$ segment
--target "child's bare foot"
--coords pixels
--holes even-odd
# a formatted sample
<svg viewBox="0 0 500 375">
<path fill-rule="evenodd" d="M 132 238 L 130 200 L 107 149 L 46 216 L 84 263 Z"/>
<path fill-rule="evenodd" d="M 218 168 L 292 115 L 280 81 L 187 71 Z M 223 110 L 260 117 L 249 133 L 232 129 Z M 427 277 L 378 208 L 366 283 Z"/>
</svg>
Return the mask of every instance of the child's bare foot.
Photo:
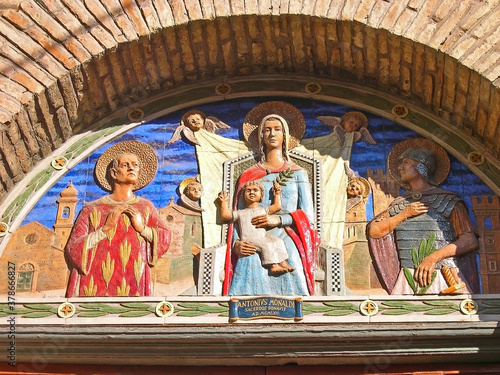
<svg viewBox="0 0 500 375">
<path fill-rule="evenodd" d="M 271 264 L 271 266 L 269 268 L 269 273 L 272 275 L 280 275 L 288 272 L 288 270 L 280 265 L 281 264 L 276 264 Z"/>
<path fill-rule="evenodd" d="M 279 266 L 286 270 L 286 272 L 292 272 L 296 269 L 294 267 L 290 266 L 286 260 L 281 262 L 280 261 Z"/>
</svg>

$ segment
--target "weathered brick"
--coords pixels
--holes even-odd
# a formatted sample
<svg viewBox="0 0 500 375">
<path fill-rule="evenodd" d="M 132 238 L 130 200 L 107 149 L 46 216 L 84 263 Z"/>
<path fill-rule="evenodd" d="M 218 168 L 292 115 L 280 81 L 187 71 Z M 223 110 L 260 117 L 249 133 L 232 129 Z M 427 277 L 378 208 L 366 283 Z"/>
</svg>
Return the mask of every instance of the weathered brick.
<svg viewBox="0 0 500 375">
<path fill-rule="evenodd" d="M 311 31 L 313 36 L 314 34 L 315 51 L 317 58 L 316 64 L 320 64 L 325 65 L 327 61 L 327 57 L 326 34 L 325 27 L 322 19 L 321 19 L 315 17 L 311 19 Z"/>
<path fill-rule="evenodd" d="M 122 0 L 121 2 L 124 9 L 126 13 L 133 23 L 138 31 L 139 36 L 148 35 L 150 31 L 158 30 L 160 26 L 158 18 L 157 18 L 151 3 L 149 0 L 139 0 L 137 4 L 136 1 L 130 0 Z M 148 28 L 149 25 L 152 28 Z"/>
<path fill-rule="evenodd" d="M 0 124 L 5 124 L 10 122 L 13 116 L 13 114 L 6 110 L 0 107 Z"/>
<path fill-rule="evenodd" d="M 476 25 L 482 19 L 486 16 L 491 14 L 492 18 L 498 19 L 498 13 L 499 11 L 497 7 L 493 8 L 494 4 L 495 3 L 484 2 L 480 3 L 472 4 L 471 8 L 463 19 L 459 21 L 458 26 L 464 30 L 467 31 Z"/>
<path fill-rule="evenodd" d="M 492 76 L 497 79 L 498 73 L 495 68 L 497 67 L 500 56 L 500 52 L 496 51 L 492 49 L 484 55 L 477 59 L 476 62 L 470 67 L 485 76 L 487 71 L 494 71 Z"/>
<path fill-rule="evenodd" d="M 377 38 L 377 34 L 375 30 L 371 29 L 366 31 L 365 40 L 366 45 L 365 50 L 366 55 L 365 62 L 365 69 L 366 75 L 372 77 L 376 77 L 378 66 L 377 61 L 378 57 Z"/>
<path fill-rule="evenodd" d="M 252 65 L 254 69 L 254 73 L 262 73 L 262 66 L 265 66 L 264 61 L 263 50 L 262 45 L 261 45 L 257 43 L 253 43 L 251 47 Z"/>
<path fill-rule="evenodd" d="M 204 35 L 206 42 L 205 44 L 207 49 L 209 63 L 213 66 L 218 65 L 219 61 L 220 52 L 219 45 L 219 39 L 215 23 L 213 22 L 209 22 L 204 25 L 206 29 Z"/>
<path fill-rule="evenodd" d="M 474 124 L 476 119 L 479 100 L 479 96 L 480 76 L 476 72 L 472 72 L 470 76 L 469 83 L 469 89 L 467 97 L 466 110 L 466 125 L 470 124 Z"/>
<path fill-rule="evenodd" d="M 437 4 L 440 0 L 427 0 L 420 6 L 416 7 L 417 11 L 417 15 L 413 19 L 410 26 L 408 28 L 405 33 L 407 37 L 417 41 L 421 40 L 423 30 L 425 30 L 428 26 L 432 26 L 436 23 L 429 17 Z"/>
<path fill-rule="evenodd" d="M 352 25 L 352 45 L 351 49 L 356 47 L 362 49 L 365 47 L 364 34 L 365 27 L 362 24 L 355 22 Z"/>
<path fill-rule="evenodd" d="M 172 11 L 173 17 L 174 15 L 175 24 L 178 25 L 188 22 L 189 20 L 188 14 L 183 1 L 169 0 L 168 1 L 169 3 Z M 216 4 L 216 8 L 217 10 L 217 6 Z"/>
<path fill-rule="evenodd" d="M 50 103 L 53 108 L 56 109 L 61 107 L 64 106 L 64 101 L 62 95 L 62 94 L 58 85 L 54 84 L 47 88 L 46 93 Z"/>
<path fill-rule="evenodd" d="M 202 14 L 201 8 L 199 0 L 184 0 L 184 5 L 186 9 L 188 17 L 191 20 L 196 20 L 201 19 L 203 15 Z"/>
<path fill-rule="evenodd" d="M 148 84 L 147 79 L 144 63 L 144 59 L 142 53 L 142 48 L 138 42 L 132 42 L 130 45 L 130 54 L 132 62 L 132 66 L 134 70 L 138 85 L 138 89 L 141 90 L 145 88 Z"/>
<path fill-rule="evenodd" d="M 122 6 L 119 0 L 101 0 L 103 5 L 111 16 L 116 24 L 118 28 L 123 35 L 119 34 L 116 37 L 118 42 L 120 43 L 127 40 L 129 41 L 138 40 L 138 35 L 137 30 L 134 25 L 134 24 L 128 16 L 124 11 Z"/>
<path fill-rule="evenodd" d="M 405 32 L 409 27 L 411 24 L 414 17 L 415 17 L 416 11 L 411 9 L 407 6 L 400 15 L 396 22 L 394 24 L 391 31 L 395 34 L 397 35 L 401 35 L 405 34 L 406 36 Z M 409 39 L 415 39 L 410 37 L 409 37 Z"/>
<path fill-rule="evenodd" d="M 374 1 L 374 5 L 369 15 L 367 24 L 370 26 L 375 27 L 379 27 L 380 23 L 383 21 L 386 16 L 387 13 L 390 8 L 395 3 L 390 3 L 383 1 Z"/>
<path fill-rule="evenodd" d="M 406 66 L 401 66 L 400 75 L 400 84 L 401 90 L 400 92 L 402 96 L 409 97 L 411 94 L 411 70 Z"/>
<path fill-rule="evenodd" d="M 406 8 L 405 2 L 393 2 L 384 15 L 380 20 L 379 24 L 378 22 L 379 27 L 387 30 L 392 31 L 393 27 L 397 24 L 401 24 L 401 26 L 405 27 L 405 17 L 402 16 Z"/>
<path fill-rule="evenodd" d="M 18 143 L 14 145 L 14 150 L 15 154 L 19 160 L 22 172 L 24 173 L 28 173 L 31 169 L 33 165 L 29 154 L 23 142 L 19 141 Z"/>
<path fill-rule="evenodd" d="M 108 53 L 107 58 L 109 61 L 109 65 L 112 66 L 112 70 L 111 75 L 113 80 L 113 84 L 116 89 L 118 95 L 123 95 L 127 93 L 129 89 L 126 77 L 123 71 L 123 65 L 121 60 L 121 56 L 117 50 L 115 50 Z"/>
<path fill-rule="evenodd" d="M 490 100 L 491 82 L 483 77 L 482 76 L 480 80 L 479 101 L 479 106 L 484 108 L 488 108 L 489 106 Z"/>
<path fill-rule="evenodd" d="M 365 63 L 363 54 L 362 50 L 356 49 L 355 48 L 352 52 L 353 59 L 354 65 L 354 73 L 359 80 L 364 80 L 365 74 Z"/>
<path fill-rule="evenodd" d="M 72 54 L 62 47 L 62 44 L 58 43 L 52 39 L 39 28 L 37 27 L 30 27 L 26 32 L 34 39 L 49 53 L 62 64 L 65 68 L 69 69 L 73 69 L 78 63 L 74 58 Z"/>
<path fill-rule="evenodd" d="M 34 2 L 21 2 L 20 7 L 26 14 L 30 16 L 32 20 L 36 23 L 57 41 L 62 42 L 72 37 L 65 28 L 61 26 L 58 22 L 54 22 L 53 15 L 46 13 L 44 9 L 43 9 Z"/>
<path fill-rule="evenodd" d="M 71 76 L 67 75 L 60 77 L 59 81 L 65 108 L 71 121 L 76 121 L 78 118 L 78 102 L 77 95 L 72 83 Z"/>
<path fill-rule="evenodd" d="M 104 91 L 102 85 L 102 81 L 97 73 L 96 66 L 99 60 L 93 60 L 91 64 L 87 65 L 84 71 L 84 84 L 86 88 L 87 95 L 85 97 L 86 100 L 81 102 L 85 104 L 88 100 L 89 109 L 96 109 L 105 103 L 105 98 Z"/>
<path fill-rule="evenodd" d="M 344 1 L 340 15 L 340 19 L 343 20 L 353 20 L 355 12 L 358 7 L 360 3 L 360 0 L 354 0 L 350 1 Z"/>
<path fill-rule="evenodd" d="M 97 26 L 95 31 L 104 39 L 97 39 L 101 42 L 108 48 L 112 48 L 118 42 L 125 42 L 126 40 L 120 28 L 115 23 L 113 17 L 110 17 L 108 12 L 104 5 L 98 0 L 86 0 L 85 5 L 88 10 L 99 22 L 96 22 L 96 25 L 104 24 L 104 27 Z M 121 6 L 118 1 L 112 11 L 121 12 Z M 125 9 L 127 4 L 122 4 Z"/>
<path fill-rule="evenodd" d="M 61 2 L 60 0 L 45 0 L 44 4 L 60 22 L 68 30 L 74 35 L 75 35 L 78 42 L 73 38 L 67 38 L 64 43 L 68 49 L 70 51 L 82 62 L 87 60 L 86 53 L 81 50 L 84 49 L 91 54 L 96 55 L 102 52 L 102 49 L 95 39 L 88 33 L 81 31 L 84 26 Z"/>
<path fill-rule="evenodd" d="M 293 41 L 292 46 L 293 50 L 294 62 L 294 66 L 300 71 L 300 66 L 306 63 L 306 56 L 304 52 L 304 41 L 302 31 L 302 22 L 298 17 L 292 16 L 289 19 L 291 31 L 291 36 Z"/>
<path fill-rule="evenodd" d="M 329 2 L 325 1 L 316 1 L 314 5 L 312 15 L 317 17 L 326 18 L 329 10 Z M 261 14 L 262 12 L 262 6 L 261 8 Z"/>
<path fill-rule="evenodd" d="M 19 130 L 16 123 L 12 121 L 4 125 L 5 130 L 5 134 L 6 134 L 9 141 L 12 145 L 14 145 L 19 142 L 21 138 Z"/>
<path fill-rule="evenodd" d="M 36 96 L 37 111 L 39 114 L 40 122 L 45 130 L 49 137 L 49 141 L 54 145 L 54 141 L 60 137 L 57 133 L 56 127 L 53 121 L 53 116 L 51 112 L 51 108 L 49 102 L 46 97 L 44 92 L 41 94 Z"/>
<path fill-rule="evenodd" d="M 495 139 L 495 135 L 496 131 L 499 126 L 500 112 L 500 92 L 498 88 L 492 87 L 491 90 L 491 97 L 488 109 L 488 117 L 484 136 L 488 139 Z"/>
<path fill-rule="evenodd" d="M 190 36 L 188 31 L 185 27 L 181 27 L 176 30 L 177 32 L 177 38 L 179 42 L 181 49 L 182 62 L 184 67 L 184 71 L 188 74 L 192 74 L 196 71 L 196 67 L 194 59 L 195 59 L 191 46 Z"/>
<path fill-rule="evenodd" d="M 170 5 L 167 0 L 153 0 L 154 5 L 156 9 L 159 20 L 161 24 L 164 28 L 172 26 L 175 24 L 173 14 Z"/>
<path fill-rule="evenodd" d="M 480 136 L 484 138 L 486 142 L 491 141 L 491 140 L 486 139 L 484 136 L 485 130 L 487 123 L 488 112 L 487 109 L 483 108 L 480 106 L 478 109 L 476 118 L 475 123 L 475 132 Z"/>
<path fill-rule="evenodd" d="M 289 14 L 301 14 L 302 10 L 303 2 L 302 0 L 300 1 L 289 1 L 288 6 L 289 4 L 289 8 L 288 10 Z M 257 8 L 258 7 L 253 4 L 256 4 L 257 0 L 253 0 L 250 2 L 253 6 L 249 7 L 245 1 L 245 9 L 247 13 L 250 12 L 254 13 Z"/>
<path fill-rule="evenodd" d="M 430 107 L 432 103 L 433 98 L 434 84 L 434 80 L 432 75 L 425 75 L 424 78 L 423 93 L 423 97 L 422 97 L 424 105 L 428 107 Z"/>
<path fill-rule="evenodd" d="M 464 17 L 470 7 L 471 0 L 465 0 L 458 2 L 442 2 L 435 14 L 436 17 L 443 19 L 439 24 L 435 32 L 430 37 L 428 40 L 428 45 L 435 48 L 439 48 L 439 46 L 443 45 L 446 40 L 457 26 L 456 25 L 460 19 Z"/>
<path fill-rule="evenodd" d="M 269 17 L 265 17 L 261 19 L 262 31 L 263 39 L 264 51 L 266 51 L 265 56 L 266 64 L 269 66 L 275 66 L 277 59 L 276 54 L 270 52 L 268 51 L 273 51 L 277 48 L 272 37 L 274 33 L 272 29 L 273 25 Z"/>
<path fill-rule="evenodd" d="M 195 64 L 198 70 L 205 70 L 208 64 L 208 58 L 206 48 L 206 41 L 204 38 L 204 34 L 201 22 L 191 22 L 188 26 L 190 37 L 192 43 L 193 49 L 193 53 L 195 57 Z"/>
<path fill-rule="evenodd" d="M 456 61 L 450 57 L 445 57 L 444 64 L 443 92 L 442 100 L 441 105 L 443 109 L 448 110 L 453 110 L 455 97 L 456 87 L 456 80 L 457 72 Z"/>
<path fill-rule="evenodd" d="M 20 101 L 23 94 L 26 90 L 23 86 L 12 80 L 0 74 L 0 90 L 7 93 L 11 96 L 15 98 Z"/>
<path fill-rule="evenodd" d="M 230 21 L 231 27 L 234 34 L 235 45 L 239 62 L 247 65 L 250 60 L 250 54 L 247 36 L 245 28 L 243 22 L 241 22 L 241 19 L 235 18 L 231 18 Z"/>
<path fill-rule="evenodd" d="M 340 46 L 341 50 L 342 66 L 346 71 L 353 72 L 354 70 L 354 65 L 352 57 L 351 48 L 350 49 L 352 39 L 351 24 L 347 22 L 343 22 L 339 24 L 339 36 L 341 41 Z"/>
<path fill-rule="evenodd" d="M 388 33 L 384 31 L 379 31 L 378 34 L 377 44 L 379 55 L 387 55 L 389 51 L 388 46 Z"/>
<path fill-rule="evenodd" d="M 39 147 L 35 137 L 35 135 L 31 126 L 28 115 L 23 108 L 17 115 L 16 113 L 15 119 L 16 123 L 19 128 L 22 138 L 27 148 L 30 155 L 36 155 L 39 151 Z"/>
<path fill-rule="evenodd" d="M 144 60 L 146 61 L 146 72 L 148 79 L 149 85 L 151 89 L 159 89 L 159 83 L 160 79 L 159 77 L 158 66 L 155 61 L 154 51 L 153 50 L 150 39 L 142 43 L 142 47 L 144 56 Z"/>
<path fill-rule="evenodd" d="M 215 10 L 214 6 L 213 1 L 209 0 L 200 0 L 200 1 L 202 16 L 205 19 L 211 19 L 215 18 Z"/>
<path fill-rule="evenodd" d="M 364 24 L 369 18 L 370 13 L 376 3 L 373 1 L 362 1 L 357 8 L 353 16 L 353 20 Z M 370 24 L 369 22 L 368 20 L 368 24 Z"/>
<path fill-rule="evenodd" d="M 434 85 L 435 83 L 434 89 L 433 108 L 435 111 L 439 111 L 441 107 L 441 104 L 443 92 L 444 70 L 444 54 L 438 53 L 436 56 L 436 72 L 434 75 Z"/>
<path fill-rule="evenodd" d="M 250 16 L 245 18 L 247 28 L 247 32 L 249 37 L 254 40 L 259 38 L 260 36 L 260 31 L 261 33 L 259 18 L 255 16 Z"/>
<path fill-rule="evenodd" d="M 63 140 L 66 140 L 70 138 L 73 134 L 72 128 L 71 127 L 71 123 L 66 110 L 64 107 L 60 107 L 62 108 L 57 109 L 55 113 L 55 117 L 62 136 Z"/>
<path fill-rule="evenodd" d="M 14 147 L 6 138 L 5 134 L 0 134 L 0 139 L 3 139 L 2 146 L 0 149 L 0 154 L 5 162 L 4 165 L 6 168 L 9 176 L 13 179 L 17 176 L 23 174 L 23 173 L 20 161 L 16 155 Z"/>
<path fill-rule="evenodd" d="M 343 1 L 332 1 L 327 12 L 327 18 L 335 20 L 340 19 L 340 17 L 344 3 Z"/>
<path fill-rule="evenodd" d="M 387 87 L 389 82 L 389 72 L 390 68 L 389 61 L 388 57 L 381 57 L 383 56 L 379 57 L 379 66 L 378 70 L 379 84 L 383 87 Z"/>
<path fill-rule="evenodd" d="M 216 16 L 217 17 L 226 17 L 231 15 L 231 7 L 229 1 L 230 0 L 214 0 L 213 2 L 215 10 Z"/>
<path fill-rule="evenodd" d="M 183 72 L 181 56 L 180 51 L 178 47 L 178 41 L 176 37 L 176 32 L 169 32 L 164 34 L 165 45 L 169 54 L 171 61 L 172 70 L 174 82 L 179 83 L 184 82 L 184 72 Z"/>
<path fill-rule="evenodd" d="M 20 110 L 21 106 L 21 105 L 20 101 L 15 98 L 14 98 L 7 93 L 3 92 L 0 92 L 0 107 L 2 107 L 6 110 L 13 114 L 18 112 Z"/>
<path fill-rule="evenodd" d="M 44 157 L 48 155 L 52 150 L 52 145 L 49 136 L 48 132 L 43 128 L 41 121 L 38 115 L 37 105 L 36 101 L 38 97 L 37 95 L 35 100 L 32 102 L 27 104 L 24 108 L 25 109 L 29 119 L 29 123 L 32 124 L 32 127 L 35 137 L 40 148 L 41 155 Z"/>
<path fill-rule="evenodd" d="M 389 34 L 388 42 L 389 54 L 389 64 L 390 68 L 389 75 L 389 83 L 394 86 L 399 86 L 400 77 L 401 55 L 401 39 L 397 37 L 392 34 Z"/>
<path fill-rule="evenodd" d="M 465 112 L 466 96 L 465 94 L 461 92 L 457 92 L 455 97 L 455 101 L 453 111 L 452 119 L 453 123 L 457 125 L 457 127 L 463 127 L 464 121 Z"/>
<path fill-rule="evenodd" d="M 23 52 L 36 61 L 51 73 L 56 76 L 64 73 L 64 68 L 38 44 L 21 32 L 13 28 L 4 20 L 0 19 L 0 32 L 6 39 L 11 41 L 14 44 L 23 48 Z M 16 59 L 19 65 L 22 66 L 31 65 L 26 62 L 26 57 L 21 55 L 18 51 L 19 57 Z M 14 48 L 10 46 L 4 49 L 2 45 L 2 52 L 9 54 L 16 54 Z M 6 42 L 7 44 L 11 43 Z"/>
<path fill-rule="evenodd" d="M 4 190 L 8 191 L 9 190 L 14 186 L 14 183 L 11 176 L 5 167 L 5 162 L 1 156 L 1 152 L 0 154 L 0 182 Z"/>
</svg>

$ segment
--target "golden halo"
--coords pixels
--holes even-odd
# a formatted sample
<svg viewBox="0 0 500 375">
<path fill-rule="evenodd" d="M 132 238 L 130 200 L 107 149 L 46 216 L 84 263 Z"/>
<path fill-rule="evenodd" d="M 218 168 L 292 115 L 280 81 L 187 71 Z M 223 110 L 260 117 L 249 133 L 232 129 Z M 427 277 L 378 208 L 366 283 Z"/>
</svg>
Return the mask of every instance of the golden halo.
<svg viewBox="0 0 500 375">
<path fill-rule="evenodd" d="M 187 118 L 192 115 L 196 114 L 200 115 L 203 120 L 207 119 L 205 113 L 199 110 L 195 109 L 192 110 L 190 110 L 183 115 L 181 119 L 181 124 L 183 124 L 184 125 Z"/>
<path fill-rule="evenodd" d="M 137 156 L 141 165 L 139 179 L 133 188 L 134 191 L 142 188 L 151 182 L 155 176 L 158 166 L 158 160 L 153 150 L 148 144 L 137 141 L 124 141 L 114 145 L 109 148 L 101 155 L 96 163 L 94 170 L 95 179 L 102 188 L 108 191 L 112 191 L 111 179 L 109 174 L 112 166 L 112 161 L 118 156 L 122 154 L 133 154 Z"/>
<path fill-rule="evenodd" d="M 361 127 L 367 128 L 368 126 L 368 120 L 366 116 L 366 115 L 361 112 L 357 111 L 350 111 L 341 116 L 342 123 L 343 122 L 345 123 L 350 118 L 354 116 L 356 116 L 361 119 Z"/>
<path fill-rule="evenodd" d="M 243 125 L 243 134 L 247 143 L 251 145 L 256 151 L 258 148 L 258 136 L 257 131 L 261 121 L 267 115 L 275 114 L 284 118 L 288 124 L 290 134 L 288 148 L 290 150 L 296 147 L 302 139 L 305 133 L 305 120 L 303 114 L 294 106 L 288 103 L 281 101 L 270 101 L 259 104 L 250 111 L 245 118 Z"/>
<path fill-rule="evenodd" d="M 371 187 L 369 181 L 362 177 L 353 177 L 349 179 L 348 184 L 352 181 L 355 181 L 363 185 L 364 187 L 364 193 L 361 195 L 365 198 L 368 197 L 369 194 L 371 190 Z"/>
<path fill-rule="evenodd" d="M 179 193 L 182 194 L 183 194 L 185 189 L 190 183 L 195 182 L 199 183 L 199 182 L 196 177 L 191 177 L 184 179 L 179 185 Z"/>
<path fill-rule="evenodd" d="M 399 158 L 407 149 L 426 149 L 432 151 L 436 156 L 436 169 L 433 178 L 437 185 L 442 184 L 446 179 L 450 170 L 450 160 L 448 154 L 443 148 L 433 141 L 423 138 L 413 138 L 411 139 L 405 140 L 395 145 L 389 153 L 387 161 L 387 169 L 395 181 L 401 186 L 406 189 L 408 189 L 408 185 L 404 184 L 401 179 L 398 169 L 400 162 Z"/>
</svg>

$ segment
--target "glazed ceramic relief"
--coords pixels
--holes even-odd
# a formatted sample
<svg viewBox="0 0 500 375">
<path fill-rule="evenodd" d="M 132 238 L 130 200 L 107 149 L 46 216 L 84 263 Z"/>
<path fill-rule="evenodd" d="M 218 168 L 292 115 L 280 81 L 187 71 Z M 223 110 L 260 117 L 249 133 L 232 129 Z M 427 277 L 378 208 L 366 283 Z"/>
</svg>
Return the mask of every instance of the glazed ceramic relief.
<svg viewBox="0 0 500 375">
<path fill-rule="evenodd" d="M 292 300 L 296 297 L 344 296 L 353 300 L 337 306 L 305 304 L 299 308 L 305 312 L 344 311 L 346 316 L 360 309 L 356 296 L 377 295 L 468 295 L 472 293 L 498 293 L 500 289 L 497 246 L 500 231 L 498 198 L 480 179 L 433 141 L 391 121 L 352 107 L 304 99 L 262 98 L 258 100 L 240 99 L 188 108 L 138 126 L 99 148 L 67 173 L 46 192 L 7 241 L 3 241 L 2 265 L 15 264 L 16 295 L 30 297 L 125 297 L 148 296 L 168 297 L 227 296 L 237 300 L 251 296 L 280 296 Z M 208 308 L 228 312 L 226 302 Z M 205 307 L 189 305 L 176 306 L 180 311 Z M 144 314 L 154 313 L 155 306 L 143 306 Z M 8 296 L 8 285 L 1 283 L 0 293 Z M 136 310 L 125 304 L 122 314 Z"/>
</svg>

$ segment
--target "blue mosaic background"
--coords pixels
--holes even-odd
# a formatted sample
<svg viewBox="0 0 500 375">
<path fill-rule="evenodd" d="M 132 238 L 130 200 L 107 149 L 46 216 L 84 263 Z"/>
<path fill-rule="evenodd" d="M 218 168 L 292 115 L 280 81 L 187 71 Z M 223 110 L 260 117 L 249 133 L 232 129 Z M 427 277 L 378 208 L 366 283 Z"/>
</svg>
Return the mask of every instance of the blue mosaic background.
<svg viewBox="0 0 500 375">
<path fill-rule="evenodd" d="M 259 103 L 272 100 L 282 100 L 296 106 L 305 116 L 307 127 L 304 139 L 328 134 L 332 129 L 317 120 L 317 116 L 341 116 L 348 111 L 357 110 L 356 108 L 306 99 L 264 97 L 257 99 L 239 99 L 187 108 L 157 119 L 132 130 L 99 149 L 72 169 L 51 188 L 26 217 L 23 224 L 33 221 L 37 221 L 49 228 L 53 226 L 57 211 L 56 201 L 60 193 L 71 181 L 78 191 L 77 213 L 85 204 L 107 194 L 93 181 L 93 168 L 100 155 L 113 144 L 126 140 L 136 140 L 148 143 L 156 150 L 159 161 L 158 172 L 154 181 L 144 188 L 135 193 L 152 201 L 158 209 L 168 205 L 170 198 L 178 199 L 177 187 L 184 178 L 194 177 L 198 172 L 194 146 L 180 140 L 167 148 L 167 143 L 178 125 L 183 114 L 190 109 L 200 109 L 208 116 L 215 116 L 232 128 L 216 131 L 221 136 L 236 139 L 242 139 L 242 124 L 247 113 Z M 369 130 L 378 145 L 370 145 L 363 142 L 354 143 L 351 159 L 351 168 L 361 176 L 366 178 L 366 170 L 371 168 L 375 171 L 380 168 L 386 173 L 386 157 L 394 145 L 403 140 L 420 135 L 389 120 L 364 112 L 369 119 Z M 451 164 L 451 173 L 441 187 L 461 194 L 471 212 L 471 196 L 493 195 L 492 191 L 476 176 L 450 154 Z M 367 207 L 368 220 L 372 217 L 371 200 Z"/>
</svg>

